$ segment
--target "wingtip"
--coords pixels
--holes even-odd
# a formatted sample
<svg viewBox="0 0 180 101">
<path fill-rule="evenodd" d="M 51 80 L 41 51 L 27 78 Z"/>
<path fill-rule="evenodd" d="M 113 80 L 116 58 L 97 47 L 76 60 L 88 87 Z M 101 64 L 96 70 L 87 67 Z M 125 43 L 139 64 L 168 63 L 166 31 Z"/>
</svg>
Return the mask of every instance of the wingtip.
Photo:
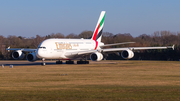
<svg viewBox="0 0 180 101">
<path fill-rule="evenodd" d="M 9 51 L 8 52 L 10 51 L 9 48 L 10 50 L 10 46 L 7 48 L 5 49 Z"/>
<path fill-rule="evenodd" d="M 171 45 L 173 46 L 167 46 L 167 48 L 172 48 L 174 50 L 175 45 Z"/>
<path fill-rule="evenodd" d="M 173 45 L 172 48 L 174 50 L 175 45 Z"/>
</svg>

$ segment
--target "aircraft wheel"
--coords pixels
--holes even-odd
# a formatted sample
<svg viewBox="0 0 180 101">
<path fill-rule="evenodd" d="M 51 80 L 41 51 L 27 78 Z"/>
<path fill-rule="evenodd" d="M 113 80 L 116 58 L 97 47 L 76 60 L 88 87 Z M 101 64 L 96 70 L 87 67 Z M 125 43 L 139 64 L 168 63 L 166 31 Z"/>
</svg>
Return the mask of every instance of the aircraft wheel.
<svg viewBox="0 0 180 101">
<path fill-rule="evenodd" d="M 47 64 L 44 62 L 40 64 L 43 66 L 45 66 Z"/>
<path fill-rule="evenodd" d="M 86 61 L 86 64 L 89 64 L 89 61 Z"/>
<path fill-rule="evenodd" d="M 81 61 L 77 61 L 77 64 L 82 64 Z"/>
<path fill-rule="evenodd" d="M 66 64 L 74 64 L 74 61 L 66 61 Z"/>
<path fill-rule="evenodd" d="M 56 64 L 62 64 L 62 61 L 56 61 Z"/>
<path fill-rule="evenodd" d="M 77 64 L 89 64 L 89 61 L 77 61 Z"/>
</svg>

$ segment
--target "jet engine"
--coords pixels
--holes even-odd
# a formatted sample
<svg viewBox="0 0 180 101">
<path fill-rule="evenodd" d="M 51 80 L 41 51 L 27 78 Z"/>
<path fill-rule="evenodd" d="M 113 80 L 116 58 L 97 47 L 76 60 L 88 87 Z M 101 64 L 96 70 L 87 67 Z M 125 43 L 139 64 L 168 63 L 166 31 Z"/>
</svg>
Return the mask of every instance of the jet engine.
<svg viewBox="0 0 180 101">
<path fill-rule="evenodd" d="M 90 59 L 93 61 L 99 61 L 103 59 L 103 57 L 102 53 L 98 52 L 94 52 L 96 53 L 92 53 L 90 56 Z"/>
<path fill-rule="evenodd" d="M 16 50 L 18 51 L 14 51 L 12 54 L 12 57 L 17 60 L 18 59 L 22 59 L 26 56 L 25 55 L 21 50 Z"/>
<path fill-rule="evenodd" d="M 37 56 L 36 56 L 35 52 L 33 52 L 28 54 L 27 53 L 26 59 L 31 62 L 33 62 L 37 60 Z"/>
<path fill-rule="evenodd" d="M 130 59 L 134 57 L 134 52 L 133 51 L 128 49 L 129 50 L 125 50 L 121 52 L 121 56 L 125 59 Z"/>
</svg>

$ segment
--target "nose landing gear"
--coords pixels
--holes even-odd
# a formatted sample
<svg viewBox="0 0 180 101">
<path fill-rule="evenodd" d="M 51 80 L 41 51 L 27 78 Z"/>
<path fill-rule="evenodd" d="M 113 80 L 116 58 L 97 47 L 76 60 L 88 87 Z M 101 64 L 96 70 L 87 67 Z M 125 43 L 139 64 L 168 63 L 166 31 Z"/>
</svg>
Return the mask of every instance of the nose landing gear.
<svg viewBox="0 0 180 101">
<path fill-rule="evenodd" d="M 45 60 L 45 58 L 42 58 L 42 62 L 41 65 L 44 66 L 46 65 Z"/>
</svg>

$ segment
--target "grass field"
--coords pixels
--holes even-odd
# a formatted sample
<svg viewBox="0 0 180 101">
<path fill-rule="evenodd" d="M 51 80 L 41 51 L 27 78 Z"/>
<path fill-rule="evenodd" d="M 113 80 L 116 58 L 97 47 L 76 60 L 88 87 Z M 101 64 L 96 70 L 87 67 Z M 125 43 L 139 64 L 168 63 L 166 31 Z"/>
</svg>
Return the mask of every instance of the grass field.
<svg viewBox="0 0 180 101">
<path fill-rule="evenodd" d="M 127 101 L 137 101 L 141 100 L 152 101 L 161 101 L 159 100 L 175 101 L 180 100 L 180 62 L 176 61 L 116 61 L 113 63 L 107 64 L 103 62 L 99 64 L 79 65 L 68 65 L 64 64 L 60 65 L 33 66 L 14 66 L 14 68 L 10 68 L 6 66 L 5 68 L 0 68 L 0 97 L 1 101 L 23 101 L 21 100 L 30 101 L 62 101 L 66 100 L 81 101 L 90 101 L 95 100 L 106 101 L 116 101 L 120 100 Z"/>
</svg>

